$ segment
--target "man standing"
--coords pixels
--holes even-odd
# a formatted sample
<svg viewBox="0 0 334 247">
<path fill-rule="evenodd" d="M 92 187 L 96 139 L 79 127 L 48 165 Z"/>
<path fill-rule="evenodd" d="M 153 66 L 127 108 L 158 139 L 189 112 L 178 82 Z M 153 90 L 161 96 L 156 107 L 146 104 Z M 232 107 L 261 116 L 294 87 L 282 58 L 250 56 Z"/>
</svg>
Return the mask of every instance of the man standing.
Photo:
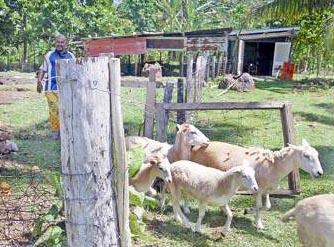
<svg viewBox="0 0 334 247">
<path fill-rule="evenodd" d="M 48 52 L 45 56 L 43 61 L 39 69 L 38 75 L 37 88 L 37 92 L 41 94 L 43 87 L 42 83 L 45 73 L 46 77 L 44 87 L 44 91 L 46 96 L 49 108 L 49 120 L 51 132 L 51 138 L 56 140 L 60 138 L 59 112 L 59 104 L 57 78 L 56 64 L 56 60 L 61 59 L 75 59 L 75 55 L 67 50 L 67 40 L 65 36 L 61 34 L 55 36 L 56 49 Z"/>
</svg>

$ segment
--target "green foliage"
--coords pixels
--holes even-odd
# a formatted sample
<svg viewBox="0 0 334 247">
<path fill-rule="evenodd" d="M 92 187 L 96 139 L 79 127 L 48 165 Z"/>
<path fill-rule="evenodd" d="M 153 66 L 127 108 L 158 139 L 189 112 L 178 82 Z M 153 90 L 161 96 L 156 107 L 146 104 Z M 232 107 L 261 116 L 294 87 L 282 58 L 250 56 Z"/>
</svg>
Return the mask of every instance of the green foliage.
<svg viewBox="0 0 334 247">
<path fill-rule="evenodd" d="M 295 41 L 295 46 L 294 59 L 307 72 L 310 63 L 313 65 L 310 71 L 315 71 L 319 72 L 321 66 L 327 67 L 333 63 L 334 57 L 332 52 L 334 36 L 332 31 L 334 27 L 334 8 L 333 10 L 334 0 L 316 0 L 312 1 L 306 0 L 275 0 L 264 5 L 255 11 L 256 15 L 261 19 L 270 20 L 286 20 L 282 22 L 288 25 L 296 25 L 301 27 L 300 33 Z"/>
<path fill-rule="evenodd" d="M 118 7 L 119 11 L 128 19 L 133 21 L 136 26 L 134 31 L 141 32 L 148 32 L 159 31 L 159 27 L 157 21 L 155 8 L 155 0 L 149 0 L 145 1 L 137 0 L 124 0 Z"/>
<path fill-rule="evenodd" d="M 141 167 L 143 163 L 143 161 L 145 157 L 145 152 L 143 148 L 139 146 L 140 147 L 135 147 L 130 149 L 127 151 L 129 168 L 129 177 L 133 177 L 137 174 Z"/>
<path fill-rule="evenodd" d="M 59 173 L 51 173 L 47 175 L 47 179 L 52 187 L 55 189 L 55 195 L 61 200 L 59 205 L 54 204 L 48 212 L 36 220 L 34 228 L 32 232 L 32 236 L 35 241 L 34 247 L 51 246 L 63 246 L 63 244 L 66 240 L 65 235 L 65 222 L 63 216 L 62 218 L 63 212 L 63 193 L 62 178 Z"/>
</svg>

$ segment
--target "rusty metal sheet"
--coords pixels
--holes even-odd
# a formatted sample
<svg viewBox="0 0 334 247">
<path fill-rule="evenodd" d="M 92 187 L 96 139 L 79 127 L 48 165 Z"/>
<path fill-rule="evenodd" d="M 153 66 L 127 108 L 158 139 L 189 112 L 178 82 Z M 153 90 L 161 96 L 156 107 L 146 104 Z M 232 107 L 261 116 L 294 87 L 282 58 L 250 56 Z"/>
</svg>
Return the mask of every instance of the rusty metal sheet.
<svg viewBox="0 0 334 247">
<path fill-rule="evenodd" d="M 120 39 L 116 38 L 111 38 L 91 40 L 84 41 L 84 48 L 86 56 L 97 56 L 102 53 L 112 53 L 115 55 L 123 55 L 138 54 L 142 54 L 146 53 L 146 37 L 131 37 L 125 38 Z"/>
<path fill-rule="evenodd" d="M 188 51 L 207 50 L 216 51 L 223 50 L 225 42 L 225 37 L 217 38 L 208 38 L 202 37 L 204 38 L 188 38 L 187 41 L 187 49 Z"/>
<path fill-rule="evenodd" d="M 155 50 L 153 49 L 160 50 L 174 50 L 176 51 L 181 50 L 185 50 L 186 44 L 186 38 L 184 37 L 154 37 L 150 38 L 147 38 L 147 49 Z"/>
</svg>

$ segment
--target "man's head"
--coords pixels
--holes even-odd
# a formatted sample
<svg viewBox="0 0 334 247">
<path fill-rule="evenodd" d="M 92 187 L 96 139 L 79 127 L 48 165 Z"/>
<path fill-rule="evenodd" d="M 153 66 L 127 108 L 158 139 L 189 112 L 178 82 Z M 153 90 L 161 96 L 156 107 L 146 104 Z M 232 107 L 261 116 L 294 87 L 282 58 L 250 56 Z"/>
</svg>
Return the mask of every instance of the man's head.
<svg viewBox="0 0 334 247">
<path fill-rule="evenodd" d="M 67 41 L 66 37 L 62 34 L 58 34 L 58 36 L 57 34 L 55 38 L 56 46 L 56 50 L 60 53 L 64 53 L 66 51 L 67 45 Z"/>
</svg>

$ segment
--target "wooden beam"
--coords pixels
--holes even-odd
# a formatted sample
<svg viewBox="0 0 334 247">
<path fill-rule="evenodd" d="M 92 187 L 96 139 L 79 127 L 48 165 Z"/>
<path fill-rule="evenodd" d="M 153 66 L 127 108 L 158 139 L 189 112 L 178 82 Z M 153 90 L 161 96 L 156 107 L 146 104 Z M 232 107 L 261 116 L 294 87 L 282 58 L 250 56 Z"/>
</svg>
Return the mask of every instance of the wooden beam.
<svg viewBox="0 0 334 247">
<path fill-rule="evenodd" d="M 285 103 L 281 102 L 211 102 L 209 103 L 157 103 L 157 106 L 158 105 L 162 104 L 164 109 L 169 110 L 239 110 L 246 109 L 250 110 L 265 109 L 281 109 L 284 107 Z"/>
</svg>

